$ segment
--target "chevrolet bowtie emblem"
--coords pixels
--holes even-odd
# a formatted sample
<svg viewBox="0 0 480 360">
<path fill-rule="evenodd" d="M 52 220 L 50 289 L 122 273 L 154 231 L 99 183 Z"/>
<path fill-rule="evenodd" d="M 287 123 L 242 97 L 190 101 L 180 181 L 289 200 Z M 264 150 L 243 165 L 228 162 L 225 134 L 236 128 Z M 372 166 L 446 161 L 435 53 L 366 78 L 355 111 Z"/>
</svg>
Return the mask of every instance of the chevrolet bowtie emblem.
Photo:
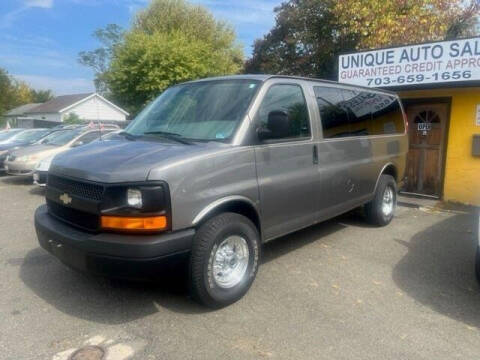
<svg viewBox="0 0 480 360">
<path fill-rule="evenodd" d="M 61 201 L 66 205 L 70 204 L 72 202 L 72 198 L 66 193 L 63 194 L 59 197 L 60 201 Z"/>
</svg>

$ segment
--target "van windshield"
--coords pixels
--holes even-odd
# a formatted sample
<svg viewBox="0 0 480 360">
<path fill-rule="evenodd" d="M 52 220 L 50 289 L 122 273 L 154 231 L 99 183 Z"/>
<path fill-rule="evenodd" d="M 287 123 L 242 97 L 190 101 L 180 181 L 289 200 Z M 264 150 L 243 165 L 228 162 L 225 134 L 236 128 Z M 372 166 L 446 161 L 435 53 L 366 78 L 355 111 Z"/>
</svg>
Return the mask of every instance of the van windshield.
<svg viewBox="0 0 480 360">
<path fill-rule="evenodd" d="M 227 141 L 231 139 L 237 127 L 243 118 L 261 82 L 257 80 L 234 79 L 236 80 L 223 80 L 203 81 L 179 85 L 168 89 L 163 93 L 138 115 L 134 121 L 126 129 L 126 133 L 139 136 L 143 135 L 179 137 L 191 140 L 206 141 L 214 140 L 219 141 Z"/>
</svg>

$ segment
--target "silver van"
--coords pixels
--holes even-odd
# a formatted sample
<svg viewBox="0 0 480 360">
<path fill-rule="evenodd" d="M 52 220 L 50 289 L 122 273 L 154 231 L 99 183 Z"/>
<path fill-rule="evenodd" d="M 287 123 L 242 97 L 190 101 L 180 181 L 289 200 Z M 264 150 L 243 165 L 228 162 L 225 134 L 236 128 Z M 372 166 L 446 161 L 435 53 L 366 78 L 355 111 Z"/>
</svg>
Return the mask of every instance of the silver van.
<svg viewBox="0 0 480 360">
<path fill-rule="evenodd" d="M 186 255 L 189 260 L 190 286 L 193 297 L 207 306 L 220 307 L 233 303 L 245 294 L 254 280 L 260 263 L 262 243 L 328 219 L 363 205 L 367 220 L 379 226 L 387 225 L 394 215 L 397 189 L 404 175 L 408 143 L 405 118 L 399 98 L 392 93 L 306 78 L 259 75 L 242 75 L 192 81 L 169 88 L 143 110 L 127 128 L 109 141 L 92 143 L 57 155 L 52 162 L 48 175 L 45 204 L 35 212 L 35 224 L 40 245 L 72 268 L 118 277 L 169 276 L 157 270 L 159 264 L 174 256 Z"/>
</svg>

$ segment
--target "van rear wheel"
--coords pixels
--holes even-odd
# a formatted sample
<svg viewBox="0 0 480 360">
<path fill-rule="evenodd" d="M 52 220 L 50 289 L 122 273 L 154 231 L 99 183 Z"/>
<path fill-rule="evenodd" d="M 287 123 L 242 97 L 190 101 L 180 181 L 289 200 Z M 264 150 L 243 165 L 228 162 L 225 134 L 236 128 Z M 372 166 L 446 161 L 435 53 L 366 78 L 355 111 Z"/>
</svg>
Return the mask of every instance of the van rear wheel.
<svg viewBox="0 0 480 360">
<path fill-rule="evenodd" d="M 209 307 L 218 308 L 231 304 L 243 297 L 250 287 L 254 280 L 258 269 L 258 263 L 260 255 L 260 236 L 255 226 L 247 217 L 234 213 L 224 213 L 214 217 L 201 225 L 195 236 L 192 250 L 190 266 L 190 285 L 192 296 L 201 303 Z"/>
<path fill-rule="evenodd" d="M 394 179 L 391 175 L 382 174 L 380 177 L 374 199 L 365 205 L 365 212 L 367 220 L 369 223 L 380 226 L 384 226 L 390 223 L 394 216 L 397 199 L 397 187 Z"/>
</svg>

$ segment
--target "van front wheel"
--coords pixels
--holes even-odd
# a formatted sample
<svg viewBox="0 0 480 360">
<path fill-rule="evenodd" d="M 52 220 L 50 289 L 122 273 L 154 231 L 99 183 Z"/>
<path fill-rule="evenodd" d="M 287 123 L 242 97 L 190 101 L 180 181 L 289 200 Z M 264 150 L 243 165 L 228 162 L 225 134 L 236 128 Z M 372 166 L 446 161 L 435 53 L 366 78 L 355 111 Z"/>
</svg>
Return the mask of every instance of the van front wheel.
<svg viewBox="0 0 480 360">
<path fill-rule="evenodd" d="M 202 225 L 195 236 L 192 250 L 190 268 L 190 284 L 192 295 L 199 302 L 209 307 L 216 308 L 228 305 L 240 299 L 247 292 L 254 280 L 258 269 L 260 254 L 260 236 L 255 226 L 247 217 L 234 213 L 223 213 L 212 218 Z"/>
<path fill-rule="evenodd" d="M 369 223 L 380 226 L 384 226 L 390 223 L 393 218 L 396 206 L 397 196 L 397 190 L 395 181 L 393 177 L 389 175 L 383 174 L 380 177 L 374 199 L 365 205 L 365 212 L 367 220 Z"/>
</svg>

